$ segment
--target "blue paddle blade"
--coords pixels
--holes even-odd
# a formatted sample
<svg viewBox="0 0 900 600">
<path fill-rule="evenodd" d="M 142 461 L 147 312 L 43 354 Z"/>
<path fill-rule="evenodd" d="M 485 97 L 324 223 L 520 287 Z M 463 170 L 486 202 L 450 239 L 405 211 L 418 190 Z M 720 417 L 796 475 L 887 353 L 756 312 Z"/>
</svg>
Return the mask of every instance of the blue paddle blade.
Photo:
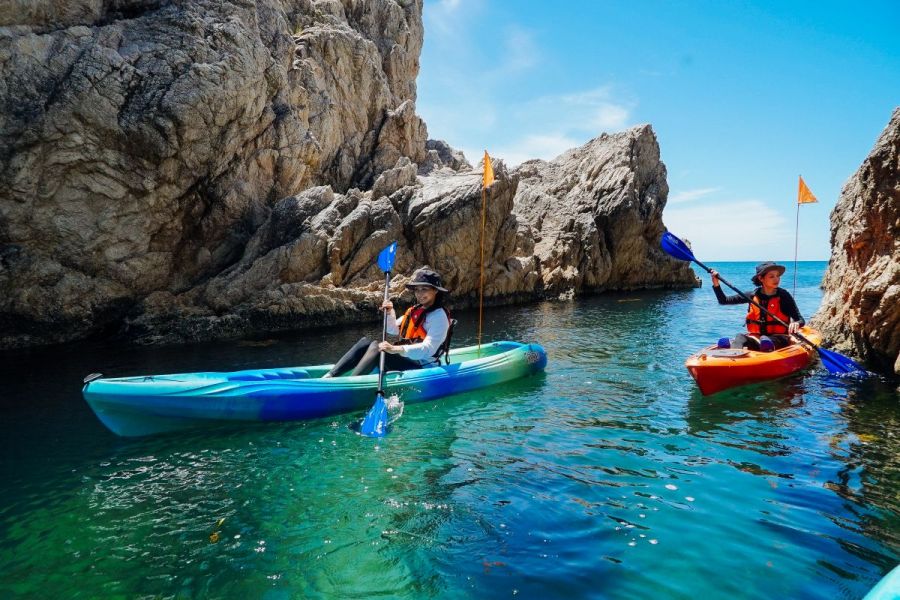
<svg viewBox="0 0 900 600">
<path fill-rule="evenodd" d="M 366 415 L 360 427 L 360 433 L 368 437 L 383 437 L 387 432 L 387 428 L 389 417 L 388 411 L 384 400 L 383 393 L 377 393 L 375 402 L 372 407 Z"/>
<path fill-rule="evenodd" d="M 664 251 L 671 256 L 677 259 L 687 261 L 694 261 L 695 257 L 689 247 L 681 240 L 668 231 L 663 234 L 661 241 L 661 246 Z"/>
<path fill-rule="evenodd" d="M 851 359 L 838 353 L 820 348 L 817 348 L 822 363 L 828 370 L 831 374 L 842 374 L 858 372 L 861 373 L 866 373 L 865 369 Z"/>
<path fill-rule="evenodd" d="M 379 253 L 378 260 L 378 264 L 381 270 L 386 273 L 391 271 L 394 263 L 397 246 L 397 242 L 394 242 Z"/>
</svg>

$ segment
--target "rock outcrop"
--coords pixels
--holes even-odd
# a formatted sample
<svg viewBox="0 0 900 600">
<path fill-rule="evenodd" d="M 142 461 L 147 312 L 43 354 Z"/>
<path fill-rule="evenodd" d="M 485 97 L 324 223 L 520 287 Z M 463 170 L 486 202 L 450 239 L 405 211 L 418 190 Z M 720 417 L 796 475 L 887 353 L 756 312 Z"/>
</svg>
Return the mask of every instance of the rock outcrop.
<svg viewBox="0 0 900 600">
<path fill-rule="evenodd" d="M 118 323 L 148 295 L 190 290 L 234 264 L 277 200 L 325 183 L 338 191 L 371 186 L 379 175 L 405 156 L 417 163 L 425 159 L 426 127 L 415 113 L 415 83 L 422 40 L 421 1 L 235 0 L 121 0 L 60 2 L 5 3 L 0 17 L 0 139 L 0 346 L 61 341 L 80 337 Z"/>
<path fill-rule="evenodd" d="M 392 288 L 398 295 L 414 266 L 428 264 L 442 272 L 459 308 L 476 302 L 481 256 L 481 172 L 444 142 L 427 140 L 426 126 L 415 113 L 415 82 L 422 39 L 421 0 L 244 0 L 116 0 L 61 2 L 46 0 L 15 10 L 0 7 L 0 142 L 0 348 L 50 343 L 102 334 L 149 342 L 209 340 L 337 322 L 372 320 L 381 296 L 376 254 L 392 240 L 400 242 Z M 693 273 L 658 250 L 667 187 L 656 138 L 648 125 L 597 139 L 550 162 L 531 161 L 510 173 L 499 160 L 494 165 L 497 179 L 486 193 L 485 246 L 486 296 L 493 304 L 606 290 L 695 285 Z"/>
<path fill-rule="evenodd" d="M 392 241 L 399 242 L 391 294 L 402 295 L 409 274 L 417 265 L 428 264 L 442 273 L 457 308 L 476 305 L 480 278 L 481 244 L 481 169 L 456 172 L 446 166 L 426 177 L 416 177 L 416 165 L 402 157 L 395 168 L 381 174 L 370 191 L 351 190 L 342 195 L 323 185 L 279 201 L 246 246 L 244 254 L 237 263 L 202 285 L 182 293 L 160 292 L 149 295 L 128 325 L 128 336 L 150 343 L 230 337 L 318 324 L 356 321 L 373 318 L 382 296 L 382 275 L 375 264 L 378 252 Z M 667 186 L 656 139 L 649 125 L 613 135 L 605 135 L 550 162 L 532 161 L 510 173 L 501 161 L 494 161 L 495 181 L 485 194 L 485 295 L 492 304 L 562 297 L 603 290 L 693 286 L 697 282 L 688 264 L 668 258 L 659 248 Z"/>
<path fill-rule="evenodd" d="M 520 180 L 516 203 L 516 212 L 534 231 L 534 253 L 540 262 L 542 285 L 553 293 L 575 290 L 631 289 L 692 284 L 695 280 L 688 264 L 671 259 L 660 249 L 659 240 L 664 230 L 662 215 L 668 193 L 665 165 L 661 162 L 658 142 L 650 126 L 646 125 L 613 135 L 604 134 L 581 147 L 570 150 L 551 162 L 536 160 L 526 162 L 515 171 Z"/>
<path fill-rule="evenodd" d="M 896 108 L 891 119 L 860 168 L 845 185 L 840 198 L 831 215 L 831 258 L 823 283 L 825 294 L 821 307 L 812 320 L 813 324 L 821 329 L 826 339 L 839 351 L 850 353 L 865 360 L 871 368 L 900 375 L 900 108 Z"/>
</svg>

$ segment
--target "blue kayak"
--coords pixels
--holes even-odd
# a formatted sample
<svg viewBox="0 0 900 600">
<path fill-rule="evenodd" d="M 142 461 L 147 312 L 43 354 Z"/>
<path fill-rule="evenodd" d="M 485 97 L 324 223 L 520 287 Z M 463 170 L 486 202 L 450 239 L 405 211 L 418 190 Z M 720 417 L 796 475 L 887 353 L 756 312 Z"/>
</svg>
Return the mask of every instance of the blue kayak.
<svg viewBox="0 0 900 600">
<path fill-rule="evenodd" d="M 862 600 L 897 600 L 900 596 L 900 566 L 897 566 L 880 580 L 866 595 Z"/>
<path fill-rule="evenodd" d="M 317 366 L 111 378 L 86 379 L 82 395 L 103 424 L 116 434 L 123 436 L 138 436 L 177 430 L 212 423 L 243 421 L 285 421 L 311 419 L 370 408 L 374 400 L 378 382 L 378 374 L 321 379 L 332 365 Z M 498 384 L 543 371 L 547 362 L 546 353 L 540 345 L 502 341 L 486 344 L 450 350 L 449 364 L 409 371 L 384 373 L 385 394 L 397 394 L 404 403 L 414 403 Z"/>
</svg>

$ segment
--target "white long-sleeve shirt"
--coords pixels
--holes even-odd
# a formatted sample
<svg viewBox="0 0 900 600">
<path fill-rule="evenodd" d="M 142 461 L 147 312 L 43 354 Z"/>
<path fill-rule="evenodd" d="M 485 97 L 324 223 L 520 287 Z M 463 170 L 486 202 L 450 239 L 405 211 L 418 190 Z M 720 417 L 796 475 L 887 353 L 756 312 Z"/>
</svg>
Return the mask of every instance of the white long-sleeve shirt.
<svg viewBox="0 0 900 600">
<path fill-rule="evenodd" d="M 434 355 L 446 338 L 449 328 L 449 322 L 446 311 L 442 309 L 437 309 L 426 314 L 423 326 L 426 332 L 426 338 L 422 341 L 402 346 L 399 354 L 422 365 L 429 365 L 436 362 Z M 392 335 L 397 335 L 400 331 L 400 326 L 403 322 L 405 317 L 401 317 L 398 322 L 395 312 L 391 310 L 387 315 L 387 332 Z"/>
</svg>

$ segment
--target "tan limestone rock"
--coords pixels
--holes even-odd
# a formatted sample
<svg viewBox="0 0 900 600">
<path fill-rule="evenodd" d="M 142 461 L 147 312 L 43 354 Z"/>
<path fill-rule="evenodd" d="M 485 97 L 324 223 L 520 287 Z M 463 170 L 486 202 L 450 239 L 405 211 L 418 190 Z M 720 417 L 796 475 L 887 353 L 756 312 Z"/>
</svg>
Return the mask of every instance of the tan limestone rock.
<svg viewBox="0 0 900 600">
<path fill-rule="evenodd" d="M 813 324 L 821 329 L 826 341 L 837 350 L 866 360 L 869 367 L 885 372 L 900 374 L 900 108 L 896 108 L 891 119 L 860 168 L 847 182 L 831 215 L 831 258 L 823 283 L 825 294 L 822 304 L 812 320 Z"/>
</svg>

